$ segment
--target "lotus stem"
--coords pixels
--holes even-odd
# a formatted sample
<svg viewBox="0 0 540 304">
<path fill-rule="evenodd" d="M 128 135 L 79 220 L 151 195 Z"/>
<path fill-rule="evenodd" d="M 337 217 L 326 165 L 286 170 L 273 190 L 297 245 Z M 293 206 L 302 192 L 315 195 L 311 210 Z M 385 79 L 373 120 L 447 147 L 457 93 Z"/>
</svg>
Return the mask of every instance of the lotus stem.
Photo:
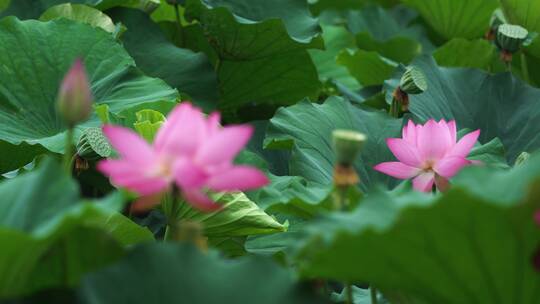
<svg viewBox="0 0 540 304">
<path fill-rule="evenodd" d="M 377 290 L 372 284 L 370 287 L 370 294 L 371 300 L 371 304 L 377 304 L 378 301 L 377 296 Z"/>
<path fill-rule="evenodd" d="M 352 288 L 352 284 L 348 282 L 347 282 L 345 286 L 346 299 L 346 303 L 349 304 L 354 304 L 353 293 Z"/>
<path fill-rule="evenodd" d="M 180 32 L 181 30 L 181 21 L 179 9 L 179 5 L 177 4 L 174 5 L 176 20 L 177 26 L 179 30 Z"/>
<path fill-rule="evenodd" d="M 68 127 L 66 134 L 66 140 L 64 150 L 63 162 L 66 173 L 71 176 L 72 172 L 73 152 L 74 151 L 73 146 L 73 127 Z"/>
<path fill-rule="evenodd" d="M 530 80 L 528 69 L 527 60 L 524 52 L 521 52 L 521 64 L 523 79 L 527 82 L 528 82 L 529 84 Z"/>
</svg>

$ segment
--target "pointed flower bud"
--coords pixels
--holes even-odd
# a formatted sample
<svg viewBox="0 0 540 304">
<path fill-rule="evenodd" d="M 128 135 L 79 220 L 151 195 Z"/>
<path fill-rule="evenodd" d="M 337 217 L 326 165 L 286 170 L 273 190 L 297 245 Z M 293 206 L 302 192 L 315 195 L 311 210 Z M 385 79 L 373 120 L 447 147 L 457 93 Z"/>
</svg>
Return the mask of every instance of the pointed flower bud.
<svg viewBox="0 0 540 304">
<path fill-rule="evenodd" d="M 84 66 L 81 60 L 77 59 L 65 76 L 59 90 L 57 101 L 57 108 L 60 114 L 68 126 L 71 127 L 86 120 L 90 115 L 92 111 L 92 95 Z"/>
<path fill-rule="evenodd" d="M 334 130 L 332 134 L 334 147 L 338 164 L 345 167 L 351 167 L 359 154 L 367 138 L 365 134 L 356 131 L 339 129 L 338 130 Z"/>
<path fill-rule="evenodd" d="M 526 40 L 528 36 L 528 31 L 524 28 L 518 25 L 503 24 L 498 27 L 496 42 L 497 46 L 503 51 L 512 54 L 516 53 L 520 49 L 522 45 Z"/>
<path fill-rule="evenodd" d="M 78 141 L 77 146 L 77 154 L 81 157 L 87 160 L 96 160 L 102 158 L 106 158 L 112 155 L 112 148 L 104 134 L 101 128 L 86 128 L 83 132 Z"/>
<path fill-rule="evenodd" d="M 427 84 L 425 76 L 421 70 L 416 67 L 412 66 L 407 68 L 400 81 L 400 89 L 407 94 L 416 95 L 424 92 L 427 88 Z"/>
</svg>

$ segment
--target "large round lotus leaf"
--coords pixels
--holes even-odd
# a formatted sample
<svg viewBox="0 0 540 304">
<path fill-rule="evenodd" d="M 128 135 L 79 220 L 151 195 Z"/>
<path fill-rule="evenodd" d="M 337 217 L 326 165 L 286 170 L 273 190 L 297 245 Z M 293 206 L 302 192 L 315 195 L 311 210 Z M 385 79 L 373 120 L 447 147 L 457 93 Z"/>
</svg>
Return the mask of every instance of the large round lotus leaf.
<svg viewBox="0 0 540 304">
<path fill-rule="evenodd" d="M 33 20 L 21 21 L 13 17 L 8 17 L 0 21 L 0 140 L 16 145 L 21 143 L 40 144 L 54 152 L 61 152 L 63 148 L 65 127 L 61 118 L 56 112 L 55 105 L 58 88 L 66 72 L 77 57 L 83 58 L 96 104 L 107 104 L 111 112 L 118 113 L 135 105 L 162 100 L 174 101 L 178 93 L 162 81 L 144 76 L 135 67 L 134 62 L 121 45 L 116 42 L 110 34 L 98 28 L 65 19 L 60 19 L 48 22 L 41 22 Z M 94 116 L 86 125 L 96 125 L 98 121 Z"/>
<path fill-rule="evenodd" d="M 59 5 L 53 6 L 43 13 L 39 19 L 42 21 L 47 21 L 59 18 L 64 18 L 81 22 L 86 23 L 95 27 L 99 27 L 108 32 L 113 33 L 117 28 L 109 16 L 94 8 L 85 5 L 66 3 Z"/>
<path fill-rule="evenodd" d="M 410 111 L 423 121 L 431 118 L 440 119 L 455 119 L 459 128 L 481 129 L 480 140 L 483 144 L 496 137 L 501 139 L 507 151 L 507 157 L 511 162 L 523 151 L 532 152 L 540 147 L 540 126 L 538 122 L 540 118 L 540 90 L 532 87 L 515 78 L 509 73 L 491 75 L 481 71 L 471 69 L 438 67 L 431 57 L 421 57 L 412 64 L 420 67 L 426 76 L 428 89 L 422 94 L 410 96 Z M 387 82 L 388 92 L 392 93 L 392 88 L 404 71 L 400 71 L 393 80 Z"/>
<path fill-rule="evenodd" d="M 224 303 L 293 304 L 311 303 L 309 304 L 326 303 L 315 296 L 311 296 L 299 285 L 291 272 L 278 266 L 270 259 L 252 256 L 231 261 L 220 257 L 213 251 L 204 254 L 188 244 L 151 244 L 140 246 L 133 250 L 125 259 L 102 270 L 88 275 L 79 289 L 80 303 L 91 304 L 125 303 L 136 304 L 163 303 L 218 304 Z"/>
<path fill-rule="evenodd" d="M 418 10 L 424 19 L 432 26 L 435 31 L 446 39 L 458 37 L 467 38 L 476 38 L 481 36 L 488 28 L 491 15 L 496 8 L 498 4 L 496 0 L 404 0 L 403 2 Z"/>
</svg>

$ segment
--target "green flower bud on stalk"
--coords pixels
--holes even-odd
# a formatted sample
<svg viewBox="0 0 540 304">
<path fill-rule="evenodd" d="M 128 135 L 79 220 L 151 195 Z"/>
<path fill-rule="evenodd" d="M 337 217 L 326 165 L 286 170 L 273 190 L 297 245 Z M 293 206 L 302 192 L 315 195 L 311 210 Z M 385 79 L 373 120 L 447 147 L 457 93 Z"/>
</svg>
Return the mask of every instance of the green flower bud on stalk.
<svg viewBox="0 0 540 304">
<path fill-rule="evenodd" d="M 333 131 L 332 135 L 333 139 L 333 143 L 336 154 L 336 158 L 339 165 L 346 167 L 351 167 L 359 154 L 367 138 L 363 133 L 358 132 L 350 130 L 345 130 L 339 129 Z"/>
<path fill-rule="evenodd" d="M 112 155 L 112 149 L 110 144 L 100 128 L 86 128 L 80 137 L 76 147 L 78 156 L 79 156 L 87 160 L 96 160 L 102 158 L 106 158 Z"/>
<path fill-rule="evenodd" d="M 60 87 L 57 102 L 57 109 L 60 114 L 69 128 L 73 128 L 76 125 L 88 119 L 92 111 L 92 94 L 85 70 L 81 60 L 77 59 L 65 76 Z"/>
<path fill-rule="evenodd" d="M 498 27 L 496 42 L 497 46 L 502 50 L 513 54 L 517 52 L 528 37 L 528 31 L 524 28 L 518 25 L 503 24 Z"/>
</svg>

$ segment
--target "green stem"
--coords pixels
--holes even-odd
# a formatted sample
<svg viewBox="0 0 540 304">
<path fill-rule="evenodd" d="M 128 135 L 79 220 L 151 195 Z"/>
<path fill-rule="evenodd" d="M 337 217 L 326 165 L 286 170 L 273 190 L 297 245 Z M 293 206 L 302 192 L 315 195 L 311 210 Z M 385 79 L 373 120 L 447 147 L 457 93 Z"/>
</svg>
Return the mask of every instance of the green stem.
<svg viewBox="0 0 540 304">
<path fill-rule="evenodd" d="M 167 224 L 165 232 L 163 241 L 166 242 L 171 241 L 172 239 L 172 234 L 171 229 L 172 229 L 170 225 L 171 224 Z"/>
<path fill-rule="evenodd" d="M 390 116 L 397 118 L 399 118 L 399 106 L 400 106 L 398 101 L 394 98 L 392 98 L 392 102 L 389 111 Z"/>
<path fill-rule="evenodd" d="M 521 55 L 521 65 L 523 77 L 524 80 L 529 83 L 530 82 L 530 78 L 528 70 L 527 60 L 524 52 L 522 50 Z"/>
<path fill-rule="evenodd" d="M 371 285 L 370 288 L 371 304 L 377 304 L 378 301 L 377 296 L 377 289 Z"/>
<path fill-rule="evenodd" d="M 66 140 L 64 150 L 63 162 L 64 168 L 67 174 L 70 175 L 72 174 L 73 151 L 73 127 L 69 127 L 67 130 L 66 136 Z"/>
<path fill-rule="evenodd" d="M 346 299 L 346 303 L 349 304 L 354 304 L 353 294 L 352 285 L 353 284 L 347 283 L 346 283 L 345 287 Z"/>
<path fill-rule="evenodd" d="M 174 4 L 176 19 L 177 25 L 179 30 L 181 30 L 181 21 L 179 9 L 179 5 L 178 4 Z"/>
<path fill-rule="evenodd" d="M 347 198 L 348 186 L 339 186 L 337 190 L 338 190 L 338 193 L 337 204 L 335 204 L 337 210 L 345 211 L 347 208 Z"/>
<path fill-rule="evenodd" d="M 512 62 L 510 61 L 505 61 L 505 63 L 506 71 L 511 73 L 512 71 Z"/>
<path fill-rule="evenodd" d="M 167 220 L 167 224 L 165 233 L 164 237 L 164 241 L 169 241 L 173 240 L 177 234 L 178 224 L 178 210 L 180 206 L 179 196 L 180 196 L 178 189 L 174 187 L 170 194 L 169 198 L 165 203 L 164 209 Z"/>
</svg>

